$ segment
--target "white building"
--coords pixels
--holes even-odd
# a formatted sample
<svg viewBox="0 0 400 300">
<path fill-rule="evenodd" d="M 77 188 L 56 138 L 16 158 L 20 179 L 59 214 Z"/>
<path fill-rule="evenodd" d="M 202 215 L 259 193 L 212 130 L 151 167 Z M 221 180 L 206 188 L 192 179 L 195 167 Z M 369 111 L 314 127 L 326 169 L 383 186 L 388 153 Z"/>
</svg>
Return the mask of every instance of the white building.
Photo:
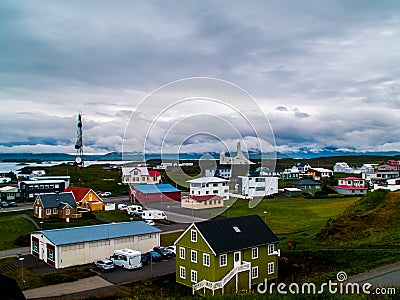
<svg viewBox="0 0 400 300">
<path fill-rule="evenodd" d="M 220 196 L 225 200 L 229 199 L 229 191 L 228 180 L 222 178 L 214 177 L 202 177 L 188 181 L 186 181 L 190 183 L 190 196 L 195 196 L 216 195 Z"/>
<path fill-rule="evenodd" d="M 244 196 L 249 197 L 265 197 L 272 196 L 278 193 L 278 182 L 279 178 L 275 177 L 260 177 L 238 176 L 238 193 Z"/>
<path fill-rule="evenodd" d="M 244 165 L 255 164 L 245 157 L 241 149 L 241 145 L 239 141 L 237 144 L 237 153 L 235 157 L 226 157 L 224 152 L 221 152 L 220 155 L 220 165 Z"/>
<path fill-rule="evenodd" d="M 363 173 L 361 174 L 363 179 L 364 179 L 367 181 L 386 181 L 387 179 L 391 179 L 398 178 L 399 176 L 399 172 L 397 171 L 387 171 L 385 172 L 379 172 L 367 173 Z"/>
<path fill-rule="evenodd" d="M 394 179 L 389 179 L 385 181 L 387 182 L 375 183 L 374 186 L 373 190 L 382 189 L 387 189 L 391 191 L 395 191 L 400 190 L 400 178 L 392 178 Z"/>
<path fill-rule="evenodd" d="M 161 183 L 161 174 L 157 171 L 152 170 L 150 171 L 144 166 L 137 166 L 133 167 L 122 167 L 122 183 L 125 184 L 131 184 L 135 185 L 144 184 L 156 184 Z"/>
<path fill-rule="evenodd" d="M 357 177 L 347 177 L 345 178 L 340 178 L 338 181 L 338 186 L 334 186 L 335 191 L 340 194 L 349 195 L 364 195 L 367 193 L 368 189 L 366 186 L 366 184 L 365 180 Z"/>
<path fill-rule="evenodd" d="M 220 177 L 226 179 L 230 179 L 230 178 L 232 174 L 230 166 L 218 166 L 211 168 L 207 168 L 205 171 L 205 177 Z"/>
<path fill-rule="evenodd" d="M 72 266 L 92 263 L 99 259 L 103 259 L 112 255 L 114 250 L 126 248 L 134 249 L 142 252 L 146 252 L 156 246 L 160 245 L 160 230 L 141 221 L 135 222 L 125 222 L 86 226 L 50 230 L 36 231 L 31 234 L 31 254 L 39 259 L 44 261 L 57 269 Z"/>
<path fill-rule="evenodd" d="M 354 173 L 354 169 L 349 166 L 346 162 L 336 162 L 333 168 L 333 171 L 336 173 L 346 173 L 350 174 Z"/>
<path fill-rule="evenodd" d="M 333 176 L 333 171 L 329 169 L 321 168 L 312 168 L 308 170 L 307 173 L 312 175 L 314 180 L 319 180 Z"/>
</svg>

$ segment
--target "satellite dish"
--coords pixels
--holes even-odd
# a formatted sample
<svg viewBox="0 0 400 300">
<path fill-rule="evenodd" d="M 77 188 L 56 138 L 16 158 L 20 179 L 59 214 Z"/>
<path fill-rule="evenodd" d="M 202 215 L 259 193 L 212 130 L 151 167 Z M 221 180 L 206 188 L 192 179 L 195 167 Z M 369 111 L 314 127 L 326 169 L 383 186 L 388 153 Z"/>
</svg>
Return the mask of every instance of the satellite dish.
<svg viewBox="0 0 400 300">
<path fill-rule="evenodd" d="M 76 157 L 75 160 L 76 163 L 79 164 L 82 162 L 82 158 L 80 157 Z"/>
</svg>

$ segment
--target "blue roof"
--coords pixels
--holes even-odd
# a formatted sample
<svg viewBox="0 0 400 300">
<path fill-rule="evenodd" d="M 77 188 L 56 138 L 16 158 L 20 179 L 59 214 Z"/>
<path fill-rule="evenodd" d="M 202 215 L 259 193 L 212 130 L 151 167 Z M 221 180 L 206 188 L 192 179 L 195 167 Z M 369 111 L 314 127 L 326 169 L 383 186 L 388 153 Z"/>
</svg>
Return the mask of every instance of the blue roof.
<svg viewBox="0 0 400 300">
<path fill-rule="evenodd" d="M 133 186 L 139 191 L 145 194 L 159 193 L 174 192 L 180 192 L 180 190 L 174 187 L 170 184 L 147 184 L 145 185 L 137 185 Z"/>
<path fill-rule="evenodd" d="M 55 245 L 62 245 L 76 243 L 115 238 L 138 235 L 161 232 L 161 230 L 150 225 L 142 221 L 134 221 L 130 222 L 124 222 L 96 225 L 77 227 L 50 230 L 38 231 L 41 233 Z"/>
</svg>

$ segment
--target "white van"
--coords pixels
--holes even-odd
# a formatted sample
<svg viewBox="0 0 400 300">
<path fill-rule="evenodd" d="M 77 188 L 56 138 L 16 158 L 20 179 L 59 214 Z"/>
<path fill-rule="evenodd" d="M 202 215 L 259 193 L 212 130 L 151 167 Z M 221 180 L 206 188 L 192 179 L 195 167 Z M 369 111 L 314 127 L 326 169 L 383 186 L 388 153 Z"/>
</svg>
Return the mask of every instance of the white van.
<svg viewBox="0 0 400 300">
<path fill-rule="evenodd" d="M 158 210 L 144 210 L 141 215 L 141 218 L 144 220 L 156 220 L 165 219 L 166 221 L 167 217 L 166 214 L 162 211 Z"/>
<path fill-rule="evenodd" d="M 143 210 L 142 206 L 138 205 L 131 205 L 127 207 L 127 212 L 129 215 L 140 216 L 143 211 Z"/>
<path fill-rule="evenodd" d="M 119 250 L 115 250 L 113 254 L 110 259 L 112 260 L 115 266 L 117 266 L 122 267 L 122 268 L 131 270 L 135 269 L 142 268 L 141 256 L 141 252 L 136 250 L 126 249 L 123 249 Z"/>
</svg>

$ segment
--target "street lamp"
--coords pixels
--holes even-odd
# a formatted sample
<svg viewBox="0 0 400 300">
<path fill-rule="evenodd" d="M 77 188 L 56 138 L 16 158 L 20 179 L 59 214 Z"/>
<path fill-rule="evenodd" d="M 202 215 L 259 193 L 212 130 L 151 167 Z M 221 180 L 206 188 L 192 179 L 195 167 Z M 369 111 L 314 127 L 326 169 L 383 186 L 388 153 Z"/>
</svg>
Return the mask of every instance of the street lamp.
<svg viewBox="0 0 400 300">
<path fill-rule="evenodd" d="M 169 212 L 170 206 L 168 204 L 167 208 L 167 212 L 168 212 L 167 218 L 169 218 L 168 214 L 169 216 Z"/>
<path fill-rule="evenodd" d="M 262 212 L 264 213 L 264 221 L 266 224 L 266 219 L 267 211 Z"/>
<path fill-rule="evenodd" d="M 26 286 L 25 285 L 25 282 L 23 272 L 23 263 L 24 259 L 23 257 L 19 257 L 18 260 L 20 261 L 21 265 L 21 273 L 22 287 Z"/>
<path fill-rule="evenodd" d="M 230 211 L 229 210 L 231 206 L 228 205 L 227 208 L 228 220 L 230 217 Z"/>
<path fill-rule="evenodd" d="M 43 221 L 40 221 L 40 225 L 42 231 L 43 228 Z"/>
</svg>

